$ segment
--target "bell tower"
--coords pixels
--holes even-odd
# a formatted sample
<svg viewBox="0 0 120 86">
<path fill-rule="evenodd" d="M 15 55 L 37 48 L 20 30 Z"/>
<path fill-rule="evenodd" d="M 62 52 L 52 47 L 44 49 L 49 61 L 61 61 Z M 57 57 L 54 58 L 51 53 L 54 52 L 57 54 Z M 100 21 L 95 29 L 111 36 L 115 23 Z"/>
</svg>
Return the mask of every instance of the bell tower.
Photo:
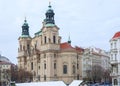
<svg viewBox="0 0 120 86">
<path fill-rule="evenodd" d="M 18 64 L 19 62 L 18 66 L 19 68 L 23 68 L 23 69 L 27 67 L 25 67 L 26 63 L 28 54 L 29 56 L 30 54 L 30 48 L 31 44 L 30 46 L 31 42 L 31 38 L 29 34 L 29 26 L 25 17 L 24 24 L 22 26 L 22 33 L 18 40 L 19 40 L 19 44 L 18 53 Z"/>
<path fill-rule="evenodd" d="M 61 37 L 59 35 L 59 28 L 58 28 L 56 24 L 55 26 L 54 14 L 55 16 L 54 10 L 52 8 L 51 4 L 49 3 L 48 9 L 45 14 L 46 19 L 45 17 L 44 21 L 44 25 L 42 29 L 42 42 L 41 51 L 48 50 L 59 50 L 60 48 L 60 43 Z"/>
<path fill-rule="evenodd" d="M 58 53 L 60 50 L 61 37 L 59 35 L 59 29 L 55 23 L 54 16 L 55 14 L 53 9 L 52 8 L 51 4 L 49 4 L 48 9 L 45 14 L 44 24 L 42 30 L 41 28 L 42 34 L 42 43 L 40 49 L 41 47 L 40 51 L 42 52 L 41 55 L 42 56 L 44 57 L 42 59 L 41 57 L 41 62 L 44 63 L 44 68 L 45 66 L 44 70 L 41 71 L 42 76 L 40 76 L 45 78 L 40 80 L 42 81 L 46 81 L 55 80 L 57 73 L 57 68 L 55 68 L 57 64 L 57 58 L 56 58 L 58 55 Z"/>
</svg>

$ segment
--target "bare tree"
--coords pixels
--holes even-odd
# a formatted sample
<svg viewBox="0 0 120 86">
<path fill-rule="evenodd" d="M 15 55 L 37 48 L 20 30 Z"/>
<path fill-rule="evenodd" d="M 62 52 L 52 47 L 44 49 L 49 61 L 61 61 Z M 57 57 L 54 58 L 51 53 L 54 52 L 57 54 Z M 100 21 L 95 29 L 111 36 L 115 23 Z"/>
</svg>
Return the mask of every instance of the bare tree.
<svg viewBox="0 0 120 86">
<path fill-rule="evenodd" d="M 32 81 L 33 74 L 30 72 L 23 69 L 18 69 L 20 70 L 14 69 L 10 70 L 11 72 L 11 81 L 20 82 L 28 82 Z"/>
<path fill-rule="evenodd" d="M 97 82 L 101 82 L 102 79 L 104 74 L 104 70 L 101 66 L 97 65 L 96 65 L 92 66 L 93 67 L 89 70 L 86 70 L 86 80 L 88 81 L 95 82 L 93 83 Z"/>
</svg>

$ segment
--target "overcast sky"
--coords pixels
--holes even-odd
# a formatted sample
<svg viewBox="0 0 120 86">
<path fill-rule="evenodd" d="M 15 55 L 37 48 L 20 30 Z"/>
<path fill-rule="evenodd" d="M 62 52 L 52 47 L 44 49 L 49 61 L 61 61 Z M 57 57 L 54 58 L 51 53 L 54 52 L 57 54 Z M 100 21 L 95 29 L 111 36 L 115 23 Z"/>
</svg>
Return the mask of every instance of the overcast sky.
<svg viewBox="0 0 120 86">
<path fill-rule="evenodd" d="M 117 31 L 120 31 L 120 0 L 51 0 L 51 4 L 53 9 L 54 9 L 55 15 L 55 22 L 56 24 L 60 29 L 59 33 L 62 38 L 62 43 L 68 40 L 69 33 L 72 41 L 72 45 L 74 46 L 76 45 L 81 47 L 85 47 L 96 46 L 94 47 L 100 48 L 104 50 L 109 51 L 110 47 L 109 46 L 109 41 Z M 0 53 L 10 59 L 13 63 L 17 64 L 17 59 L 18 51 L 17 53 L 18 47 L 18 38 L 21 34 L 21 27 L 24 22 L 25 15 L 27 17 L 27 21 L 30 27 L 30 34 L 33 38 L 35 32 L 39 31 L 41 28 L 43 19 L 45 19 L 45 13 L 48 8 L 48 6 L 49 0 L 0 0 L 0 49 Z"/>
</svg>

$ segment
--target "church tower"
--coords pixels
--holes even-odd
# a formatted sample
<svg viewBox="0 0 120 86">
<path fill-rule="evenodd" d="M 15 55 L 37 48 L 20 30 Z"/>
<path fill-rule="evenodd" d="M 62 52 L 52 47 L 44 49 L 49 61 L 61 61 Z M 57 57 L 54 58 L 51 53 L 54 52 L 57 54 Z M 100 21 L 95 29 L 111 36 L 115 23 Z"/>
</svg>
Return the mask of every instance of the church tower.
<svg viewBox="0 0 120 86">
<path fill-rule="evenodd" d="M 45 14 L 46 18 L 44 19 L 44 23 L 43 27 L 41 31 L 42 31 L 42 43 L 40 49 L 41 53 L 42 51 L 41 56 L 42 57 L 43 55 L 43 58 L 41 58 L 41 63 L 43 63 L 44 65 L 41 64 L 41 67 L 42 65 L 44 69 L 42 70 L 40 75 L 42 76 L 40 77 L 45 77 L 40 80 L 43 81 L 55 80 L 57 73 L 57 67 L 56 69 L 57 61 L 58 53 L 60 50 L 60 43 L 61 37 L 59 35 L 59 29 L 55 24 L 54 16 L 55 14 L 52 8 L 51 4 L 49 4 L 48 9 Z"/>
<path fill-rule="evenodd" d="M 52 50 L 59 50 L 60 48 L 59 44 L 60 44 L 59 29 L 55 24 L 54 16 L 55 14 L 53 10 L 51 5 L 49 3 L 48 9 L 45 14 L 46 18 L 44 20 L 44 25 L 42 29 L 42 34 L 43 32 L 42 37 L 42 42 L 41 51 Z"/>
<path fill-rule="evenodd" d="M 30 48 L 31 38 L 29 34 L 29 27 L 26 19 L 25 18 L 24 23 L 22 26 L 22 33 L 18 40 L 19 40 L 19 44 L 18 53 L 18 62 L 19 64 L 18 63 L 19 68 L 27 68 L 25 66 L 28 54 L 29 56 L 30 54 Z"/>
</svg>

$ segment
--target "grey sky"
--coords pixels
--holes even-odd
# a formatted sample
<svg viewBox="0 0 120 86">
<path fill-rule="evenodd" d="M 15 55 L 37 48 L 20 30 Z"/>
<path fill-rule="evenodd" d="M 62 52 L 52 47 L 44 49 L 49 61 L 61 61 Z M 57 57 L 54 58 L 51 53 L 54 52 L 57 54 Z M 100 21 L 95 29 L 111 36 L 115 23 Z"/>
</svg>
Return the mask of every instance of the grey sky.
<svg viewBox="0 0 120 86">
<path fill-rule="evenodd" d="M 62 42 L 64 42 L 68 40 L 69 32 L 72 41 L 72 45 L 75 46 L 75 45 L 83 47 L 95 46 L 96 47 L 109 51 L 109 40 L 113 37 L 114 33 L 120 30 L 120 0 L 51 0 L 52 2 L 52 8 L 54 9 L 55 15 L 55 20 L 56 24 L 60 29 L 60 34 L 62 37 Z M 45 18 L 45 13 L 48 8 L 48 6 L 49 0 L 0 0 L 0 31 L 1 29 L 0 38 L 0 52 L 5 56 L 9 58 L 13 63 L 17 63 L 17 58 L 16 60 L 17 55 L 18 43 L 18 38 L 21 34 L 21 27 L 23 23 L 25 16 L 27 17 L 27 20 L 30 27 L 30 34 L 33 38 L 35 32 L 36 32 L 40 29 L 41 29 L 43 19 Z"/>
</svg>

